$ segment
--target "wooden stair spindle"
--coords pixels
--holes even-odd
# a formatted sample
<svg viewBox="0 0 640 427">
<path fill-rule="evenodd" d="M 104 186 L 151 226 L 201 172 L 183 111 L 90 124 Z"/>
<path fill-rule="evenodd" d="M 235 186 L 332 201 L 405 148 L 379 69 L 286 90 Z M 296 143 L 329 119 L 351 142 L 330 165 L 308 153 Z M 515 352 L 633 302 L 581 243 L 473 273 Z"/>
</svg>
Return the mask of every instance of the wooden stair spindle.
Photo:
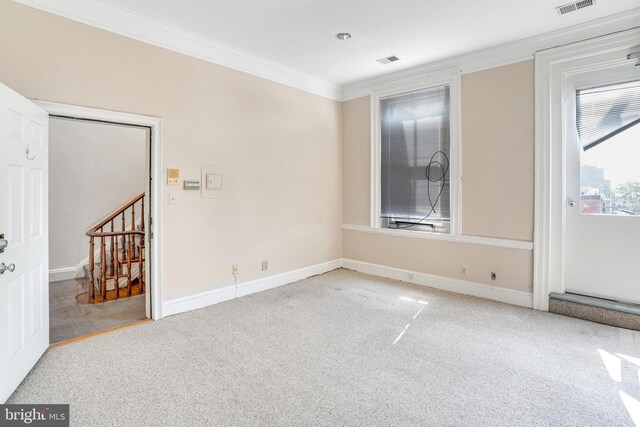
<svg viewBox="0 0 640 427">
<path fill-rule="evenodd" d="M 145 262 L 145 240 L 146 234 L 145 229 L 145 200 L 144 196 L 141 200 L 141 231 L 145 233 L 145 234 L 140 237 L 140 245 L 139 268 L 139 272 L 138 277 L 140 289 L 140 294 L 145 292 Z"/>
<path fill-rule="evenodd" d="M 144 196 L 141 200 L 141 231 L 145 231 L 145 201 Z"/>
<path fill-rule="evenodd" d="M 114 291 L 115 299 L 118 299 L 120 297 L 119 282 L 120 269 L 119 266 L 117 242 L 117 237 L 115 234 L 111 236 L 112 246 L 113 248 L 115 245 L 115 258 L 114 256 L 114 252 L 112 249 L 112 272 L 113 272 L 112 276 L 115 284 L 114 287 Z"/>
<path fill-rule="evenodd" d="M 90 238 L 89 262 L 89 298 L 90 302 L 95 300 L 95 279 L 94 275 L 95 263 L 95 243 L 94 238 L 92 235 Z"/>
<path fill-rule="evenodd" d="M 126 235 L 123 235 L 121 240 L 122 248 L 122 258 L 121 263 L 123 264 L 122 266 L 123 271 L 124 269 L 124 265 L 126 262 Z M 124 273 L 124 271 L 121 272 Z"/>
<path fill-rule="evenodd" d="M 134 234 L 133 236 L 133 234 L 129 235 L 127 250 L 127 295 L 130 296 L 132 295 L 132 290 L 131 267 L 132 246 Z"/>
<path fill-rule="evenodd" d="M 100 238 L 101 242 L 100 257 L 101 255 L 101 290 L 102 300 L 105 301 L 106 299 L 106 294 L 107 290 L 106 287 L 107 283 L 106 268 L 106 251 L 105 238 L 104 236 Z"/>
<path fill-rule="evenodd" d="M 110 236 L 110 269 L 110 275 L 113 277 L 116 273 L 115 268 L 114 253 L 116 256 L 115 251 L 115 245 L 114 243 L 115 239 L 113 234 L 112 236 Z M 111 233 L 114 233 L 114 223 L 113 219 L 110 223 L 110 227 Z"/>
</svg>

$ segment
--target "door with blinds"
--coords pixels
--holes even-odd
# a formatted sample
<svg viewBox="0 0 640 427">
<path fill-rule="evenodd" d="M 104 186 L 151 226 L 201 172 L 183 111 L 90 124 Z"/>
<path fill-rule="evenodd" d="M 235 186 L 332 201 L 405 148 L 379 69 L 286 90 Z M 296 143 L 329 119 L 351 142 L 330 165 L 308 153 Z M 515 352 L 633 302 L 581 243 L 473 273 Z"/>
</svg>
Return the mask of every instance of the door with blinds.
<svg viewBox="0 0 640 427">
<path fill-rule="evenodd" d="M 566 156 L 565 180 L 566 184 L 565 231 L 566 242 L 565 283 L 566 292 L 631 303 L 640 303 L 640 187 L 640 68 L 622 61 L 619 66 L 605 69 L 572 82 L 573 86 L 566 92 L 568 111 L 567 118 L 565 138 Z"/>
</svg>

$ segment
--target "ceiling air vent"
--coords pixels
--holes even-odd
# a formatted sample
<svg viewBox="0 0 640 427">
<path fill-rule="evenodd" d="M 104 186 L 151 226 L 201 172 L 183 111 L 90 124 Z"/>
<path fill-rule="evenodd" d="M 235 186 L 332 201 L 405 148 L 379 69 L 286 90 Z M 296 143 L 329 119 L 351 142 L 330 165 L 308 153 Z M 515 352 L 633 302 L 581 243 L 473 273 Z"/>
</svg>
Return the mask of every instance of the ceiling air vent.
<svg viewBox="0 0 640 427">
<path fill-rule="evenodd" d="M 395 56 L 391 55 L 393 56 L 389 56 L 375 60 L 381 64 L 388 64 L 399 60 L 399 58 Z"/>
<path fill-rule="evenodd" d="M 587 7 L 595 5 L 595 0 L 582 0 L 580 1 L 574 2 L 557 7 L 556 9 L 559 15 L 561 15 L 581 9 Z"/>
</svg>

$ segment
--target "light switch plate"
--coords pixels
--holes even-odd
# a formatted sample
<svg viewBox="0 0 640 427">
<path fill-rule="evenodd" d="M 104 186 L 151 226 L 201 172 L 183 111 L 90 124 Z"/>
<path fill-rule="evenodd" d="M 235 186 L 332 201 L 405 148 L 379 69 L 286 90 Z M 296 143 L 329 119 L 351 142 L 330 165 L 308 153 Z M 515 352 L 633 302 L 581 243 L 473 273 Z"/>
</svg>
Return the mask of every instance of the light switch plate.
<svg viewBox="0 0 640 427">
<path fill-rule="evenodd" d="M 203 165 L 201 171 L 201 181 L 204 185 L 201 185 L 201 198 L 223 198 L 225 189 L 227 185 L 227 182 L 223 168 L 221 165 Z"/>
</svg>

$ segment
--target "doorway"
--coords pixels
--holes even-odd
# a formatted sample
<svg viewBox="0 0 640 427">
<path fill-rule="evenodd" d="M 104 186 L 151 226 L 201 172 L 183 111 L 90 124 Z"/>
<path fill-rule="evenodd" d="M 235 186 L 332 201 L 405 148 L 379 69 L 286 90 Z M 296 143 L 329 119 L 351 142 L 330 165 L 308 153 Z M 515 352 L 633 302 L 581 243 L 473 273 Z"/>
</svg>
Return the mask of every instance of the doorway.
<svg viewBox="0 0 640 427">
<path fill-rule="evenodd" d="M 146 320 L 148 311 L 145 295 L 148 282 L 147 273 L 150 260 L 145 257 L 145 249 L 148 245 L 147 227 L 151 213 L 147 204 L 150 172 L 151 128 L 143 126 L 51 115 L 49 121 L 49 262 L 50 343 L 57 343 Z"/>
<path fill-rule="evenodd" d="M 145 228 L 148 232 L 144 254 L 145 260 L 149 260 L 150 268 L 146 268 L 145 308 L 147 317 L 156 320 L 162 319 L 161 233 L 162 122 L 159 118 L 47 102 L 30 100 L 0 82 L 0 194 L 2 200 L 0 210 L 0 402 L 4 402 L 25 377 L 49 346 L 49 204 L 49 120 L 51 116 L 142 126 L 150 129 L 150 169 L 147 207 L 150 213 Z"/>
<path fill-rule="evenodd" d="M 635 66 L 639 52 L 640 29 L 634 29 L 536 53 L 536 176 L 534 250 L 534 308 L 548 311 L 550 295 L 565 299 L 574 295 L 582 303 L 635 313 L 640 302 L 640 279 L 636 265 L 640 255 L 640 217 L 637 213 L 633 192 L 626 191 L 640 178 L 637 165 L 638 151 L 638 125 L 636 121 L 640 116 L 637 90 L 640 79 L 640 68 Z"/>
<path fill-rule="evenodd" d="M 566 191 L 567 195 L 566 226 L 566 277 L 565 292 L 627 303 L 640 304 L 640 276 L 637 267 L 640 252 L 640 70 L 625 63 L 577 75 L 567 80 L 567 89 L 576 94 L 567 100 L 567 110 L 576 114 L 567 115 L 566 152 Z"/>
<path fill-rule="evenodd" d="M 125 254 L 119 256 L 125 265 L 127 258 L 126 250 L 133 240 L 131 260 L 132 266 L 120 266 L 120 272 L 131 271 L 134 278 L 138 274 L 144 281 L 141 289 L 139 280 L 132 280 L 130 291 L 128 278 L 114 278 L 110 265 L 106 270 L 106 279 L 101 287 L 102 272 L 96 265 L 94 271 L 94 297 L 99 299 L 106 293 L 106 303 L 92 304 L 102 310 L 108 306 L 117 290 L 123 298 L 117 298 L 116 305 L 121 305 L 120 309 L 126 313 L 126 295 L 133 294 L 134 299 L 143 290 L 137 304 L 144 307 L 144 319 L 158 320 L 162 318 L 162 279 L 161 275 L 162 255 L 161 249 L 162 163 L 162 122 L 159 118 L 50 102 L 34 100 L 34 103 L 49 113 L 50 123 L 59 121 L 68 125 L 101 126 L 111 132 L 144 135 L 144 163 L 140 169 L 141 176 L 145 177 L 144 200 L 144 209 L 142 206 L 141 193 L 133 195 L 119 205 L 105 211 L 103 216 L 98 215 L 91 225 L 93 229 L 120 208 L 131 203 L 134 207 L 125 210 L 125 226 L 122 225 L 122 214 L 113 224 L 115 232 L 123 228 L 127 231 L 134 231 L 139 233 L 144 218 L 144 245 L 139 240 L 120 237 L 114 238 L 114 254 L 117 242 L 122 253 L 123 245 L 118 239 L 125 240 Z M 98 235 L 94 238 L 94 263 L 102 264 L 102 243 Z M 74 290 L 67 289 L 67 293 L 73 293 L 75 297 L 82 296 L 86 299 L 91 297 L 88 288 L 74 284 Z M 109 260 L 119 260 L 117 255 L 111 256 L 111 246 L 109 240 L 105 238 L 104 251 L 107 261 L 105 265 L 109 264 Z M 88 262 L 89 248 L 80 246 L 79 252 L 86 250 L 83 260 Z M 104 224 L 102 233 L 111 233 L 111 222 Z M 132 319 L 128 319 L 122 314 L 115 313 L 114 317 L 122 316 L 121 321 L 127 323 Z M 91 244 L 90 236 L 86 235 L 90 229 L 86 229 L 85 234 L 87 244 Z M 85 268 L 79 274 L 82 279 L 86 270 L 91 266 L 87 263 Z M 119 162 L 112 166 L 117 172 Z M 135 219 L 131 225 L 132 212 Z M 121 151 L 120 156 L 128 154 Z M 114 181 L 106 185 L 115 185 Z M 98 158 L 100 153 L 93 153 Z"/>
</svg>

